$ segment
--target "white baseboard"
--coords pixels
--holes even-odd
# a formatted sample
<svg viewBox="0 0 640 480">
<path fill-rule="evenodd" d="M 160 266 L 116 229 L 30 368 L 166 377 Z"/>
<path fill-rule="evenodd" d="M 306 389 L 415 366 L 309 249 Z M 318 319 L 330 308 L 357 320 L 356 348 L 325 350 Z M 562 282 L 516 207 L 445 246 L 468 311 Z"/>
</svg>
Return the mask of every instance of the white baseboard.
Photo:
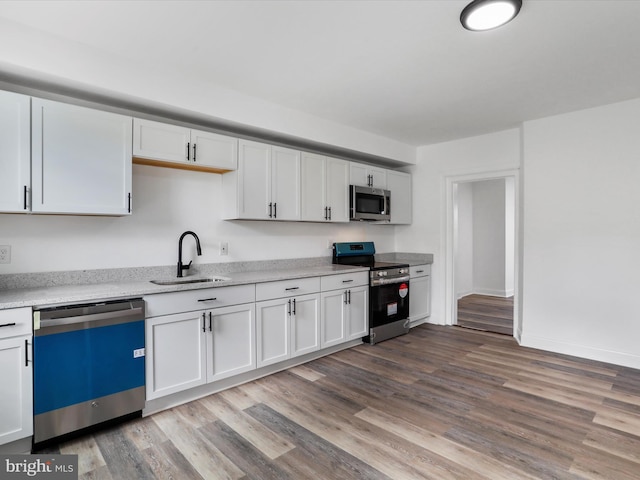
<svg viewBox="0 0 640 480">
<path fill-rule="evenodd" d="M 520 346 L 527 347 L 589 359 L 637 369 L 640 369 L 640 355 L 606 350 L 600 349 L 593 347 L 562 342 L 547 338 L 529 335 L 522 332 Z"/>
<path fill-rule="evenodd" d="M 499 290 L 489 289 L 477 288 L 479 289 L 475 289 L 474 293 L 480 295 L 492 296 L 497 297 L 505 298 L 509 296 L 505 290 Z"/>
<path fill-rule="evenodd" d="M 475 289 L 471 291 L 457 293 L 457 298 L 458 300 L 466 296 L 475 294 L 478 295 L 491 296 L 504 298 L 508 298 L 514 295 L 513 290 L 509 291 L 502 290 L 482 289 Z"/>
</svg>

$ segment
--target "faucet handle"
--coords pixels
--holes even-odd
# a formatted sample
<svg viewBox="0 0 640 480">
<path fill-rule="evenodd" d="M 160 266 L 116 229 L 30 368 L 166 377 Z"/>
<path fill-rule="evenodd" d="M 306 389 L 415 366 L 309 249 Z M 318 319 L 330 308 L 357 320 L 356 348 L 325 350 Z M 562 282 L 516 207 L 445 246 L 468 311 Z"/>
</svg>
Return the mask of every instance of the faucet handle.
<svg viewBox="0 0 640 480">
<path fill-rule="evenodd" d="M 183 264 L 182 269 L 184 269 L 185 270 L 190 268 L 190 267 L 192 263 L 192 259 L 185 267 Z"/>
</svg>

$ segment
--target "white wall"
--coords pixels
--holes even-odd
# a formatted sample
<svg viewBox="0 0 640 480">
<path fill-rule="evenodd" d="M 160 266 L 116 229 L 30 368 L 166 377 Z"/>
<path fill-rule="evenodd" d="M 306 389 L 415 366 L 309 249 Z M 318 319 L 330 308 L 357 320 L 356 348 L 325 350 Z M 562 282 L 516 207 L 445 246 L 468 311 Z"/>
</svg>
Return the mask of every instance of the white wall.
<svg viewBox="0 0 640 480">
<path fill-rule="evenodd" d="M 516 228 L 515 221 L 516 215 L 515 178 L 505 178 L 505 270 L 504 275 L 505 279 L 504 286 L 505 289 L 504 296 L 509 297 L 514 296 L 515 284 L 515 264 L 516 260 L 515 256 Z"/>
<path fill-rule="evenodd" d="M 186 230 L 194 230 L 201 239 L 203 255 L 195 258 L 194 241 L 190 238 L 185 239 L 184 256 L 187 261 L 193 257 L 195 264 L 199 263 L 315 257 L 332 255 L 326 244 L 330 241 L 374 241 L 378 252 L 395 251 L 393 226 L 375 225 L 359 222 L 348 224 L 328 224 L 254 221 L 221 221 L 221 175 L 135 165 L 133 174 L 134 214 L 128 217 L 103 217 L 46 215 L 0 214 L 0 245 L 12 245 L 12 264 L 0 265 L 0 274 L 127 267 L 170 265 L 176 263 L 178 238 Z M 229 242 L 229 256 L 219 256 L 219 241 Z"/>
<path fill-rule="evenodd" d="M 414 212 L 412 225 L 396 227 L 396 247 L 398 251 L 409 251 L 434 254 L 434 263 L 432 267 L 432 314 L 429 322 L 441 324 L 445 323 L 445 259 L 446 251 L 445 232 L 446 228 L 445 207 L 445 180 L 448 175 L 454 176 L 484 172 L 519 168 L 520 158 L 520 129 L 512 129 L 506 131 L 455 141 L 419 147 L 417 165 L 410 167 L 413 177 L 413 198 Z"/>
<path fill-rule="evenodd" d="M 514 285 L 514 240 L 515 236 L 514 215 L 514 204 L 515 196 L 513 179 L 496 179 L 456 183 L 456 217 L 457 225 L 456 252 L 454 258 L 456 299 L 472 293 L 505 297 L 513 295 Z"/>
<path fill-rule="evenodd" d="M 523 330 L 522 341 L 525 345 L 583 356 L 640 368 L 640 351 L 637 346 L 640 336 L 640 190 L 640 99 L 524 123 L 524 209 Z"/>
<path fill-rule="evenodd" d="M 474 253 L 473 228 L 474 221 L 473 200 L 473 183 L 471 182 L 457 184 L 457 203 L 455 206 L 456 210 L 457 230 L 457 236 L 455 242 L 455 276 L 456 298 L 460 298 L 467 295 L 474 293 L 474 266 L 473 257 Z"/>
<path fill-rule="evenodd" d="M 484 295 L 505 296 L 505 225 L 505 179 L 494 179 L 475 182 L 472 181 L 473 197 L 473 292 Z"/>
<path fill-rule="evenodd" d="M 0 18 L 0 71 L 63 85 L 67 88 L 120 97 L 137 103 L 157 105 L 202 114 L 226 123 L 239 124 L 392 159 L 411 164 L 415 163 L 416 148 L 396 141 L 275 104 L 209 83 L 198 81 L 186 71 L 164 70 L 147 66 L 143 59 L 132 62 L 86 46 Z"/>
</svg>

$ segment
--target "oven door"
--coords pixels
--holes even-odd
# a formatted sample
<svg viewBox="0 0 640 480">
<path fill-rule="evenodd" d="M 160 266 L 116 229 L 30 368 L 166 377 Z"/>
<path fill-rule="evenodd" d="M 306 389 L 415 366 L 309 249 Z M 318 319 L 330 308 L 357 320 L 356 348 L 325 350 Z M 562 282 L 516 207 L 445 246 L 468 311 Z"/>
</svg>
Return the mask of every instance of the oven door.
<svg viewBox="0 0 640 480">
<path fill-rule="evenodd" d="M 380 285 L 374 285 L 370 286 L 370 300 L 369 323 L 370 329 L 400 320 L 409 318 L 409 281 L 405 280 L 400 282 Z"/>
</svg>

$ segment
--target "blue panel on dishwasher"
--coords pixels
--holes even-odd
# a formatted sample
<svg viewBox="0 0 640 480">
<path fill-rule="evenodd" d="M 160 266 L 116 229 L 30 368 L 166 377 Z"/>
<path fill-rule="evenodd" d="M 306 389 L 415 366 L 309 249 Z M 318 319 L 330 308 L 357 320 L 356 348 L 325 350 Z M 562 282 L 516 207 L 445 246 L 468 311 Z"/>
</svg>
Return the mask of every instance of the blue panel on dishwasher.
<svg viewBox="0 0 640 480">
<path fill-rule="evenodd" d="M 34 415 L 145 385 L 145 356 L 134 358 L 133 350 L 144 348 L 145 337 L 143 320 L 126 323 L 34 337 Z"/>
</svg>

